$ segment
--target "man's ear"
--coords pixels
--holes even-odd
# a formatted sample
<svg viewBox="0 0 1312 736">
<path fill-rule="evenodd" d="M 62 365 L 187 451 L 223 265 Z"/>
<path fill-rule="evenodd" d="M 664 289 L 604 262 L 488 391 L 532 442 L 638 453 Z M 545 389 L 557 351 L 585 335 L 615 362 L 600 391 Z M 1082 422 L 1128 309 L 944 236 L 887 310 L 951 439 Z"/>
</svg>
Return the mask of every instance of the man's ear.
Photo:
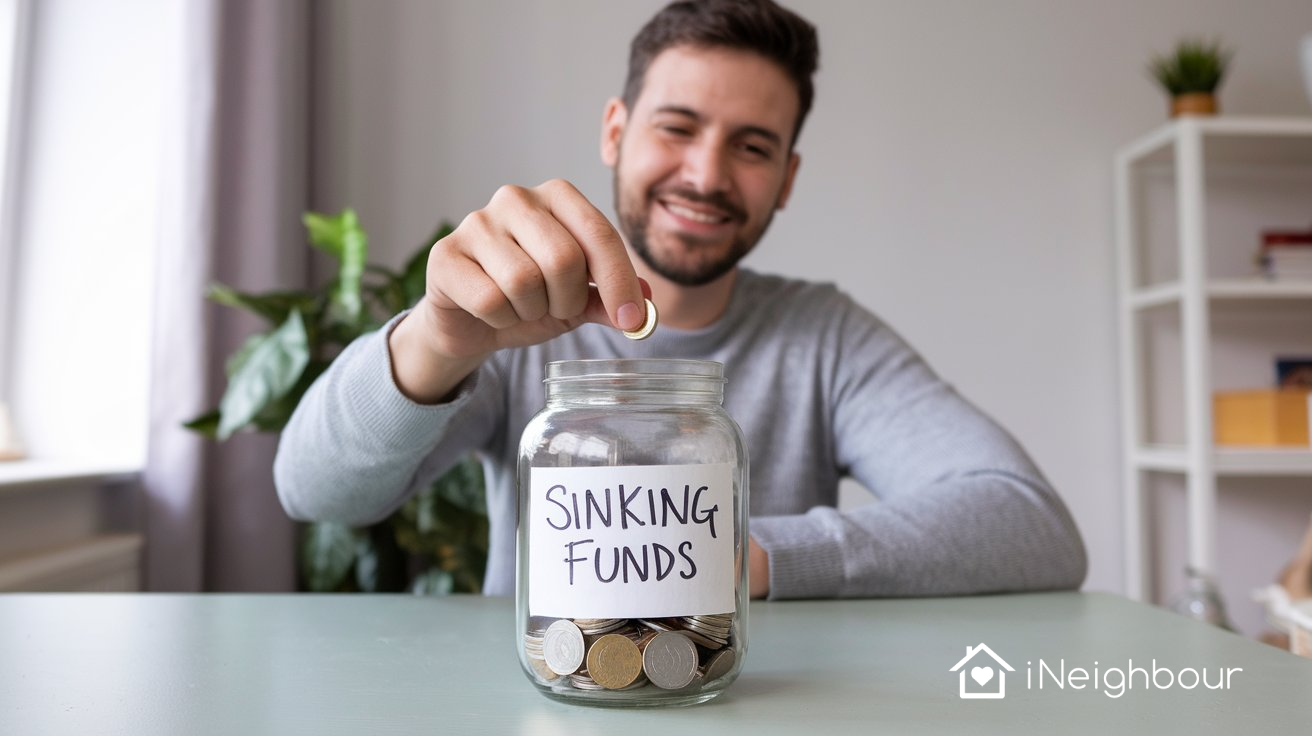
<svg viewBox="0 0 1312 736">
<path fill-rule="evenodd" d="M 796 174 L 800 164 L 800 154 L 795 152 L 791 153 L 785 180 L 778 196 L 775 207 L 778 211 L 784 209 L 791 192 Z"/>
<path fill-rule="evenodd" d="M 628 111 L 623 101 L 617 97 L 612 97 L 606 104 L 604 111 L 601 131 L 600 152 L 603 163 L 609 167 L 614 167 L 618 161 L 620 144 L 627 121 Z"/>
</svg>

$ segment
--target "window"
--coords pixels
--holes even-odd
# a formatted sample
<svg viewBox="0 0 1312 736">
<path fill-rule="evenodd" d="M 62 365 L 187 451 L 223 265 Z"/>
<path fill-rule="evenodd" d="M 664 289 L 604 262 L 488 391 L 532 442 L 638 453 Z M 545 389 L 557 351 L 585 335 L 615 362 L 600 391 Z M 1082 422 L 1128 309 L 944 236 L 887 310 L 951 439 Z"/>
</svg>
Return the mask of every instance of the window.
<svg viewBox="0 0 1312 736">
<path fill-rule="evenodd" d="M 18 175 L 21 169 L 19 153 L 23 129 L 21 124 L 25 89 L 29 12 L 27 0 L 0 0 L 0 403 L 4 403 L 9 392 L 10 324 L 15 283 L 13 265 Z"/>
<path fill-rule="evenodd" d="M 33 459 L 140 467 L 145 457 L 149 400 L 150 336 L 153 287 L 152 260 L 156 245 L 167 41 L 176 14 L 162 11 L 157 0 L 117 0 L 111 4 L 76 0 L 0 0 L 5 7 L 26 9 L 26 32 L 13 35 L 24 48 L 26 93 L 21 100 L 21 165 L 17 171 L 6 239 L 3 292 L 5 306 L 2 362 L 6 372 L 0 387 Z"/>
</svg>

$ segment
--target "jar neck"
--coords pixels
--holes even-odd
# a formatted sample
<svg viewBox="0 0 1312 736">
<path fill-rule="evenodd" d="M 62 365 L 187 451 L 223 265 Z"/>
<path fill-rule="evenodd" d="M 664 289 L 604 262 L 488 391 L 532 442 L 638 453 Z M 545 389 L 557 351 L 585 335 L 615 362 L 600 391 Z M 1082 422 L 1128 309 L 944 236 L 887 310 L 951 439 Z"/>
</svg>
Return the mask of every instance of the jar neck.
<svg viewBox="0 0 1312 736">
<path fill-rule="evenodd" d="M 719 406 L 723 400 L 723 365 L 708 361 L 646 359 L 560 361 L 547 364 L 547 406 L 614 404 L 677 405 L 682 406 Z"/>
</svg>

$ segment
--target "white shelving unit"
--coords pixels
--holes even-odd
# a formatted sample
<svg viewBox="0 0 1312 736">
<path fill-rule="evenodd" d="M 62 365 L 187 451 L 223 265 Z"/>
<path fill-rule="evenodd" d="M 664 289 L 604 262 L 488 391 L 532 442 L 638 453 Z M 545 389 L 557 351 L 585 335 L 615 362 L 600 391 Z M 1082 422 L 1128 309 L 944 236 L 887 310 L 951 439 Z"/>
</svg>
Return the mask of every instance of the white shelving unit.
<svg viewBox="0 0 1312 736">
<path fill-rule="evenodd" d="M 1115 162 L 1115 193 L 1118 272 L 1126 595 L 1137 600 L 1149 599 L 1149 530 L 1144 509 L 1147 472 L 1180 473 L 1186 478 L 1188 561 L 1192 568 L 1215 575 L 1216 489 L 1218 476 L 1312 476 L 1312 450 L 1237 450 L 1213 447 L 1211 351 L 1212 343 L 1211 307 L 1231 302 L 1254 302 L 1264 309 L 1288 309 L 1291 304 L 1312 305 L 1312 282 L 1269 282 L 1261 279 L 1209 278 L 1205 168 L 1213 165 L 1303 167 L 1312 173 L 1312 118 L 1186 117 L 1166 124 L 1119 150 Z M 1183 378 L 1184 444 L 1150 445 L 1146 401 L 1153 389 L 1144 369 L 1143 313 L 1155 309 L 1179 309 Z M 1173 169 L 1179 278 L 1149 284 L 1143 273 L 1144 237 L 1140 227 L 1143 203 L 1139 183 L 1142 171 L 1154 167 Z"/>
</svg>

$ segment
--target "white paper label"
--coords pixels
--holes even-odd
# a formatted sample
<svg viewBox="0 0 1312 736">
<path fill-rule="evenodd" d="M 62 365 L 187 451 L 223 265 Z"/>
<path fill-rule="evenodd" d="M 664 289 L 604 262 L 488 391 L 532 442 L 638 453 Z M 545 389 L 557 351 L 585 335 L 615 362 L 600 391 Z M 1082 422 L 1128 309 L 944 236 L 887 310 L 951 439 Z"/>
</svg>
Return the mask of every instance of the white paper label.
<svg viewBox="0 0 1312 736">
<path fill-rule="evenodd" d="M 580 618 L 645 618 L 723 613 L 735 610 L 733 464 L 720 464 L 562 468 L 531 468 L 528 513 L 530 547 L 529 610 L 532 615 Z"/>
</svg>

